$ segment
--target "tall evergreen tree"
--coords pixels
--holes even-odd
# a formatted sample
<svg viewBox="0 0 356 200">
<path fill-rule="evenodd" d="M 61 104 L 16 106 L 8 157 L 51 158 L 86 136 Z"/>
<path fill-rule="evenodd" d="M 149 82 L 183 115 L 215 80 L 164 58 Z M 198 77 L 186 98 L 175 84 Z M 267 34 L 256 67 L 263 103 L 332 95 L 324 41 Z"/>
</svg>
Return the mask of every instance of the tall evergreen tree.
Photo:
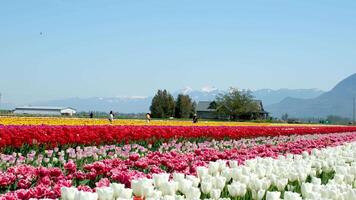
<svg viewBox="0 0 356 200">
<path fill-rule="evenodd" d="M 150 107 L 152 117 L 157 118 L 166 118 L 171 117 L 175 114 L 174 113 L 175 104 L 173 96 L 166 90 L 158 90 L 158 91 L 152 100 L 152 103 Z"/>
<path fill-rule="evenodd" d="M 191 117 L 194 113 L 195 111 L 195 107 L 194 103 L 191 98 L 187 95 L 179 94 L 175 103 L 175 117 L 178 118 L 187 118 Z"/>
</svg>

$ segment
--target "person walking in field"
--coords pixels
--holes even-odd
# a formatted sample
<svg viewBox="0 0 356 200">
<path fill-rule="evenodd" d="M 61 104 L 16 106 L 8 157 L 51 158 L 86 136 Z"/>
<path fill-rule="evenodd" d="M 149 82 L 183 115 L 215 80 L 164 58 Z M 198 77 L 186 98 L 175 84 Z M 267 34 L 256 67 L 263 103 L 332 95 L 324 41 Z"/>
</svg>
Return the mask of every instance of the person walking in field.
<svg viewBox="0 0 356 200">
<path fill-rule="evenodd" d="M 197 123 L 198 121 L 198 119 L 197 114 L 194 114 L 193 119 L 193 123 Z"/>
<path fill-rule="evenodd" d="M 114 118 L 114 114 L 113 111 L 110 111 L 109 115 L 109 119 L 110 123 L 112 123 Z"/>
<path fill-rule="evenodd" d="M 90 112 L 90 116 L 89 114 L 90 118 L 93 118 L 93 114 L 94 116 L 93 112 Z"/>
<path fill-rule="evenodd" d="M 150 123 L 151 119 L 151 117 L 150 113 L 146 113 L 146 123 Z"/>
</svg>

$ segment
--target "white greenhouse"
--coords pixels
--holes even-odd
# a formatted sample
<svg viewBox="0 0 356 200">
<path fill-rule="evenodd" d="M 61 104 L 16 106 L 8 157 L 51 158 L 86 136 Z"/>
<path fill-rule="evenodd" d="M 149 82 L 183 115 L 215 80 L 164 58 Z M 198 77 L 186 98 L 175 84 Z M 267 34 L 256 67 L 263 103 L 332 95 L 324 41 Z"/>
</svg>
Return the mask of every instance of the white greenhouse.
<svg viewBox="0 0 356 200">
<path fill-rule="evenodd" d="M 76 113 L 76 110 L 72 108 L 68 107 L 50 107 L 29 106 L 25 107 L 19 107 L 15 108 L 14 113 L 15 114 L 21 114 L 40 115 L 66 115 L 71 116 Z"/>
</svg>

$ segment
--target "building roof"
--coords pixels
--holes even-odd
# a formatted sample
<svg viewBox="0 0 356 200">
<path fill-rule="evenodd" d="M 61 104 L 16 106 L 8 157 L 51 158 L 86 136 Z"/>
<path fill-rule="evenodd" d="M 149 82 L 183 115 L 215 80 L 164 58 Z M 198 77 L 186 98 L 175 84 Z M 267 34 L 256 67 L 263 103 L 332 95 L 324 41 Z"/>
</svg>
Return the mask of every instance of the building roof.
<svg viewBox="0 0 356 200">
<path fill-rule="evenodd" d="M 196 111 L 214 111 L 217 109 L 213 109 L 209 108 L 211 103 L 213 102 L 211 101 L 199 101 L 197 106 Z"/>
<path fill-rule="evenodd" d="M 57 110 L 61 111 L 59 110 L 69 109 L 76 110 L 70 107 L 59 107 L 43 106 L 24 106 L 22 107 L 16 107 L 15 110 Z"/>
<path fill-rule="evenodd" d="M 261 111 L 264 111 L 264 108 L 261 100 L 253 100 L 258 106 Z"/>
</svg>

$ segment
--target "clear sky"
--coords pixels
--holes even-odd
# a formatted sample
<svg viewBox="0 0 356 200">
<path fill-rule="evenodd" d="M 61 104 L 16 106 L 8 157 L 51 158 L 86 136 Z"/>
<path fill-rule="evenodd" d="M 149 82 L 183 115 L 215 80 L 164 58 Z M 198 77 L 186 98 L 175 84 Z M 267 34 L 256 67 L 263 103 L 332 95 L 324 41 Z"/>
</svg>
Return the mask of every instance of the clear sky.
<svg viewBox="0 0 356 200">
<path fill-rule="evenodd" d="M 254 0 L 242 1 L 181 0 L 177 1 L 163 0 L 111 0 L 0 0 L 0 90 L 3 94 L 5 101 L 22 102 L 72 97 L 151 95 L 159 88 L 164 88 L 174 91 L 187 86 L 198 89 L 208 85 L 223 89 L 231 86 L 248 89 L 272 88 L 317 88 L 329 91 L 338 81 L 356 72 L 356 0 Z"/>
</svg>

